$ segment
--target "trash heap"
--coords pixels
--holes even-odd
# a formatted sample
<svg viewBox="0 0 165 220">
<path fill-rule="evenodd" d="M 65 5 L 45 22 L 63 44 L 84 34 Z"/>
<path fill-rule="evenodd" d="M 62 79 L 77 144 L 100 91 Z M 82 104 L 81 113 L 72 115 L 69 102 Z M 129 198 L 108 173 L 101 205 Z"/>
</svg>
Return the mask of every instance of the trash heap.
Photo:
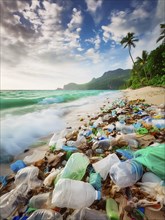
<svg viewBox="0 0 165 220">
<path fill-rule="evenodd" d="M 100 220 L 135 219 L 139 220 L 144 219 L 148 219 L 146 213 L 146 209 L 150 209 L 157 213 L 165 208 L 165 131 L 164 106 L 156 107 L 144 103 L 144 100 L 137 100 L 129 101 L 121 99 L 101 108 L 100 114 L 95 117 L 90 117 L 88 122 L 76 129 L 69 127 L 62 131 L 58 137 L 54 134 L 50 141 L 49 146 L 47 151 L 34 150 L 33 154 L 15 162 L 10 165 L 14 175 L 2 176 L 0 178 L 1 185 L 0 192 L 1 196 L 0 205 L 0 213 L 1 219 L 11 219 L 15 220 L 24 219 L 33 220 L 37 219 L 44 220 L 48 219 L 53 220 Z"/>
</svg>

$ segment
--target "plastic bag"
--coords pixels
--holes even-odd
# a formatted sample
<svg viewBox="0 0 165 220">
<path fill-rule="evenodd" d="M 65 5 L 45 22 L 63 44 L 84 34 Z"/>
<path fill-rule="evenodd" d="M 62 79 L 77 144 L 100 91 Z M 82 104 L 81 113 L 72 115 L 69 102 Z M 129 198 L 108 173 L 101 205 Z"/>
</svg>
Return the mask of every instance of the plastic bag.
<svg viewBox="0 0 165 220">
<path fill-rule="evenodd" d="M 138 162 L 142 164 L 148 168 L 148 169 L 154 173 L 163 180 L 165 180 L 165 168 L 164 170 L 165 164 L 165 144 L 160 144 L 155 147 L 148 147 L 144 149 L 139 150 L 134 153 L 135 159 Z"/>
<path fill-rule="evenodd" d="M 57 182 L 59 178 L 67 178 L 77 180 L 81 180 L 83 177 L 86 171 L 86 169 L 88 165 L 90 162 L 88 158 L 85 154 L 81 153 L 73 153 L 70 157 L 66 165 L 60 175 L 59 177 L 58 175 L 56 182 Z"/>
</svg>

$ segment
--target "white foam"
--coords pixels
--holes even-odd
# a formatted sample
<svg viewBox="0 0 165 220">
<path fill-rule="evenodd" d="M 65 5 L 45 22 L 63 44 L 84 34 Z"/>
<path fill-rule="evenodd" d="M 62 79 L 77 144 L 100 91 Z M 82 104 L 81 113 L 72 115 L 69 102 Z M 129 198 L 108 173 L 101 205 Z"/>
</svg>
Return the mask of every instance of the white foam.
<svg viewBox="0 0 165 220">
<path fill-rule="evenodd" d="M 65 124 L 61 117 L 64 113 L 66 113 L 61 110 L 48 109 L 44 109 L 44 110 L 26 114 L 21 116 L 15 115 L 16 116 L 9 115 L 4 118 L 1 123 L 1 152 L 3 153 L 7 153 L 13 155 L 17 155 L 33 143 L 38 139 L 51 133 L 62 130 L 65 126 Z"/>
</svg>

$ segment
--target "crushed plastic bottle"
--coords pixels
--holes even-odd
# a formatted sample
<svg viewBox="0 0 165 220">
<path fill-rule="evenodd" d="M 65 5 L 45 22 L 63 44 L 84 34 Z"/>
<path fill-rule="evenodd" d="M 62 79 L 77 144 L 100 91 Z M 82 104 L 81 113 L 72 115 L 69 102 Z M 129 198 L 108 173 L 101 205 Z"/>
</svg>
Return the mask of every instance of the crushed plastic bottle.
<svg viewBox="0 0 165 220">
<path fill-rule="evenodd" d="M 68 216 L 67 220 L 108 220 L 108 219 L 107 215 L 99 211 L 88 208 L 83 208 L 79 210 L 75 210 L 71 216 Z"/>
<path fill-rule="evenodd" d="M 91 184 L 84 182 L 76 180 L 66 179 L 60 179 L 56 185 L 54 191 L 53 189 L 52 202 L 52 206 L 57 207 L 63 208 L 65 207 L 73 209 L 80 209 L 84 207 L 88 207 L 96 200 L 100 200 L 101 198 L 101 194 L 100 192 L 95 190 Z M 84 195 L 82 196 L 77 196 L 79 195 Z"/>
<path fill-rule="evenodd" d="M 153 119 L 152 122 L 153 125 L 159 129 L 164 129 L 165 127 L 165 119 Z"/>
<path fill-rule="evenodd" d="M 49 208 L 49 200 L 48 202 L 50 195 L 50 193 L 44 193 L 42 194 L 36 195 L 32 197 L 29 201 L 29 205 L 31 208 L 42 209 L 47 208 L 45 209 Z"/>
<path fill-rule="evenodd" d="M 150 172 L 148 172 L 144 173 L 144 175 L 142 177 L 142 181 L 143 183 L 147 182 L 160 183 L 162 181 L 160 177 L 156 176 L 154 173 Z"/>
<path fill-rule="evenodd" d="M 115 163 L 110 169 L 110 173 L 109 171 L 110 176 L 114 183 L 120 187 L 120 188 L 124 188 L 130 186 L 131 186 L 137 182 L 142 176 L 143 172 L 143 168 L 141 164 L 133 160 L 127 160 L 127 161 Z"/>
<path fill-rule="evenodd" d="M 63 218 L 61 214 L 52 210 L 44 209 L 40 209 L 35 211 L 32 213 L 32 215 L 26 220 L 63 220 Z"/>
<path fill-rule="evenodd" d="M 26 167 L 18 171 L 15 177 L 15 181 L 14 183 L 16 186 L 16 188 L 7 193 L 2 196 L 1 195 L 0 206 L 0 217 L 4 219 L 4 218 L 8 218 L 16 209 L 22 205 L 24 206 L 27 202 L 30 197 L 30 193 L 32 189 L 33 190 L 39 187 L 41 187 L 42 183 L 43 182 L 38 179 L 39 170 L 37 167 L 31 166 L 30 167 Z"/>
</svg>

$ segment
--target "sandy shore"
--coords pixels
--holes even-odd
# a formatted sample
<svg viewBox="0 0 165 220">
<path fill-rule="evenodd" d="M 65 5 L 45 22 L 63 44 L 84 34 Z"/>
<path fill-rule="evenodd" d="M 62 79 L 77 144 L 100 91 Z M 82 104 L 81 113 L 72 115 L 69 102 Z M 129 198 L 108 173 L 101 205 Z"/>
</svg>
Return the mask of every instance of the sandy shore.
<svg viewBox="0 0 165 220">
<path fill-rule="evenodd" d="M 165 88 L 159 87 L 154 87 L 148 86 L 146 87 L 134 90 L 130 89 L 127 89 L 122 92 L 124 92 L 124 96 L 130 100 L 141 99 L 145 99 L 145 102 L 152 105 L 158 105 L 165 104 Z"/>
</svg>

